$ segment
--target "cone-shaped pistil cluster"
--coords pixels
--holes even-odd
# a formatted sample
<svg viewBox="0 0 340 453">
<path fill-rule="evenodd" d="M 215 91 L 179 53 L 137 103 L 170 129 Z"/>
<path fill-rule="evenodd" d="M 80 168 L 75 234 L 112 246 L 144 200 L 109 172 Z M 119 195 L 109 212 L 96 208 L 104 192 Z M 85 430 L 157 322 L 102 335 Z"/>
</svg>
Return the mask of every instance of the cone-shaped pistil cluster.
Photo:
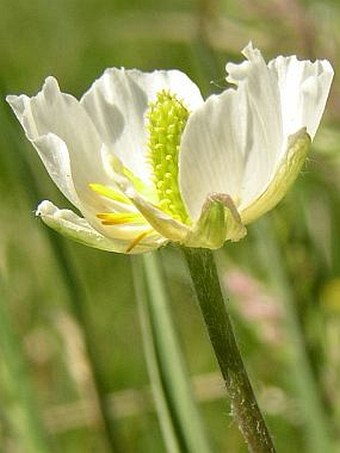
<svg viewBox="0 0 340 453">
<path fill-rule="evenodd" d="M 182 133 L 188 118 L 189 112 L 180 100 L 167 91 L 163 90 L 157 94 L 157 100 L 150 105 L 148 115 L 149 143 L 148 141 L 149 155 L 149 161 L 153 168 L 154 180 L 159 200 L 159 207 L 176 219 L 184 223 L 188 223 L 189 219 L 179 191 L 178 180 L 178 161 L 179 147 Z"/>
</svg>

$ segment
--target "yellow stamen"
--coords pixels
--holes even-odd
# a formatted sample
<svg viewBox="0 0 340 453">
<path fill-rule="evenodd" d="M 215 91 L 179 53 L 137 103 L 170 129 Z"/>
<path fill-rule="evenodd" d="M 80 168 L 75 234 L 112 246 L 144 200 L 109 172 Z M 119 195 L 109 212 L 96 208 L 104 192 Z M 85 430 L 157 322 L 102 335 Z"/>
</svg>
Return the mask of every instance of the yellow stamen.
<svg viewBox="0 0 340 453">
<path fill-rule="evenodd" d="M 90 189 L 99 194 L 105 197 L 121 203 L 131 204 L 131 202 L 124 194 L 119 191 L 107 186 L 100 184 L 94 183 L 90 183 L 92 184 L 89 184 Z"/>
<path fill-rule="evenodd" d="M 144 218 L 141 214 L 137 213 L 131 213 L 126 212 L 122 213 L 100 213 L 95 216 L 100 219 L 102 224 L 105 225 L 117 225 L 131 223 L 145 223 L 145 219 Z"/>
<path fill-rule="evenodd" d="M 153 230 L 148 230 L 139 234 L 136 238 L 132 240 L 126 250 L 126 253 L 128 253 L 134 248 L 147 236 L 153 232 Z"/>
</svg>

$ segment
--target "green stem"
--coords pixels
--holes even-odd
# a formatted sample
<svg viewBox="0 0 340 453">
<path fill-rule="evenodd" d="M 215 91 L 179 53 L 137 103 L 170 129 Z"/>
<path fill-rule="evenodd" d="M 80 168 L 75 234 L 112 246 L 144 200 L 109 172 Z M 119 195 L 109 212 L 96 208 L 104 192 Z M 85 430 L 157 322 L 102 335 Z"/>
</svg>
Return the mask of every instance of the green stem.
<svg viewBox="0 0 340 453">
<path fill-rule="evenodd" d="M 223 297 L 212 252 L 210 250 L 183 248 L 189 268 L 199 304 L 213 349 L 225 382 L 226 389 L 231 403 L 232 412 L 248 446 L 250 452 L 261 453 L 275 452 L 275 448 L 256 400 L 235 339 L 232 326 Z"/>
</svg>

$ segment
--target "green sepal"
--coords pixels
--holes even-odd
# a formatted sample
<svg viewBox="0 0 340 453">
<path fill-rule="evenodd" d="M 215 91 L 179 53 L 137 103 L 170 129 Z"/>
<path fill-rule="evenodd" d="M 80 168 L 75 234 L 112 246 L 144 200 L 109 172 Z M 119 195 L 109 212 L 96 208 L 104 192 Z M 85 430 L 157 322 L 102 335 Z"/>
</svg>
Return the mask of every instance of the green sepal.
<svg viewBox="0 0 340 453">
<path fill-rule="evenodd" d="M 187 235 L 182 244 L 188 247 L 196 247 L 214 249 L 220 248 L 226 240 L 237 241 L 246 236 L 246 229 L 242 223 L 236 207 L 230 195 L 214 193 L 208 197 L 202 209 L 201 216 Z"/>
<path fill-rule="evenodd" d="M 241 216 L 243 224 L 249 224 L 275 207 L 280 202 L 296 179 L 307 156 L 311 143 L 311 139 L 305 128 L 303 128 L 288 138 L 288 151 L 279 166 L 274 177 L 267 188 L 257 199 L 241 212 Z"/>
</svg>

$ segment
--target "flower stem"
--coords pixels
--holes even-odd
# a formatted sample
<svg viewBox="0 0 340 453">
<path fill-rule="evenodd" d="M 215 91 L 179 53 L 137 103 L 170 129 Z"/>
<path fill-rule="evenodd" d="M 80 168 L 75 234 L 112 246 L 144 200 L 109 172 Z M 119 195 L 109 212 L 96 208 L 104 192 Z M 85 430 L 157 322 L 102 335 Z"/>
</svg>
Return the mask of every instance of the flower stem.
<svg viewBox="0 0 340 453">
<path fill-rule="evenodd" d="M 224 379 L 226 388 L 231 404 L 232 412 L 236 421 L 251 452 L 258 453 L 275 452 L 275 448 L 256 400 L 236 342 L 231 323 L 223 297 L 212 252 L 206 249 L 183 248 L 189 268 L 202 315 L 221 371 Z"/>
</svg>

